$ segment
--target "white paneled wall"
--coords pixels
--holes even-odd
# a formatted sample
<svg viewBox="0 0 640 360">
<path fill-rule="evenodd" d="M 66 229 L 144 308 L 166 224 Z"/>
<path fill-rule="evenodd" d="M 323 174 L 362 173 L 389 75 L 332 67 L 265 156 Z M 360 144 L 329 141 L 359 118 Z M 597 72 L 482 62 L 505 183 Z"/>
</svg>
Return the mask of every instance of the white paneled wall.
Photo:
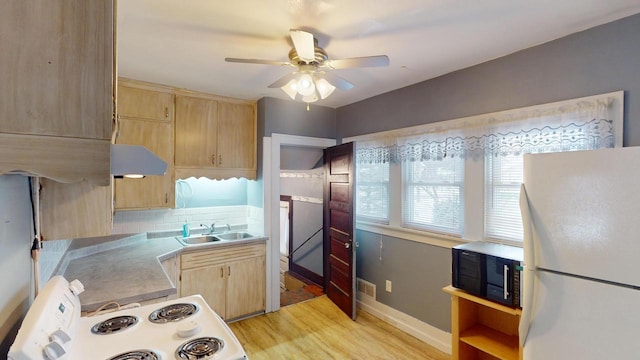
<svg viewBox="0 0 640 360">
<path fill-rule="evenodd" d="M 261 235 L 263 231 L 263 209 L 245 205 L 231 206 L 208 207 L 196 208 L 129 211 L 120 211 L 115 214 L 112 234 L 140 233 L 147 232 L 181 230 L 186 218 L 190 228 L 199 228 L 201 223 L 208 225 L 215 223 L 217 227 L 223 227 L 227 224 L 232 226 L 243 225 L 248 225 L 250 231 Z"/>
</svg>

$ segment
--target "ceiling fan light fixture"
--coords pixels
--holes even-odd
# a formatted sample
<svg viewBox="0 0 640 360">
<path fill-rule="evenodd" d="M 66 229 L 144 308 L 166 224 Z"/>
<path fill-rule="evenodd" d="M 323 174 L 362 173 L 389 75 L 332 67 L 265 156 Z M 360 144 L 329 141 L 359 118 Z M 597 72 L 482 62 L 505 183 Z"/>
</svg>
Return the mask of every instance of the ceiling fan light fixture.
<svg viewBox="0 0 640 360">
<path fill-rule="evenodd" d="M 336 88 L 336 87 L 329 83 L 326 79 L 322 78 L 316 80 L 316 88 L 318 92 L 320 95 L 321 99 L 325 99 L 332 94 L 332 93 Z"/>
<path fill-rule="evenodd" d="M 303 96 L 302 101 L 306 103 L 312 103 L 317 101 L 318 99 L 318 97 L 315 93 L 315 92 L 310 95 L 307 96 Z"/>
<path fill-rule="evenodd" d="M 315 85 L 313 79 L 311 75 L 307 73 L 305 73 L 300 76 L 297 82 L 297 91 L 304 97 L 309 96 L 315 93 L 316 86 Z"/>
<path fill-rule="evenodd" d="M 297 80 L 295 79 L 291 79 L 288 83 L 281 87 L 281 90 L 287 94 L 294 101 L 298 92 L 297 89 Z"/>
</svg>

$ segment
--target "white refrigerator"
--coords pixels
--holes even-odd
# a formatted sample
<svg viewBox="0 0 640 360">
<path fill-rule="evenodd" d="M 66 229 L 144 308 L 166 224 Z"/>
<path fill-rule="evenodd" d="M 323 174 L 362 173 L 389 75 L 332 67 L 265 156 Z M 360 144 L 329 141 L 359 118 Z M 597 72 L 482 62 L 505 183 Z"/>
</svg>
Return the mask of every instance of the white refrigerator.
<svg viewBox="0 0 640 360">
<path fill-rule="evenodd" d="M 520 340 L 524 347 L 524 360 L 582 359 L 640 359 L 640 147 L 544 154 L 528 154 L 524 156 L 524 183 L 521 191 L 520 200 L 524 230 L 523 313 L 520 325 Z"/>
</svg>

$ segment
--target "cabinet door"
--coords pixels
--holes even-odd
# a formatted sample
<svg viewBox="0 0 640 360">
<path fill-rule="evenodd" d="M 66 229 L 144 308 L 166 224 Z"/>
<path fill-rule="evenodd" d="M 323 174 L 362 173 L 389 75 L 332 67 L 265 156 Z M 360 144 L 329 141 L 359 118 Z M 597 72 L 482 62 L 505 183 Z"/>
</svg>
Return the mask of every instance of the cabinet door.
<svg viewBox="0 0 640 360">
<path fill-rule="evenodd" d="M 176 294 L 167 296 L 170 299 L 177 299 L 180 295 L 180 290 L 179 275 L 180 267 L 179 262 L 180 256 L 175 255 L 161 261 L 161 264 L 165 272 L 172 283 L 177 290 Z"/>
<path fill-rule="evenodd" d="M 254 106 L 250 104 L 244 104 L 220 102 L 218 116 L 218 166 L 225 168 L 254 168 L 256 155 L 256 127 Z"/>
<path fill-rule="evenodd" d="M 180 297 L 198 294 L 202 295 L 205 300 L 210 307 L 223 318 L 226 319 L 225 312 L 225 298 L 226 288 L 225 267 L 222 265 L 214 265 L 182 270 L 180 284 Z"/>
<path fill-rule="evenodd" d="M 140 119 L 155 120 L 161 120 L 170 121 L 173 117 L 173 95 L 170 93 L 132 87 L 121 84 L 118 88 L 118 114 L 122 117 L 131 117 Z"/>
<path fill-rule="evenodd" d="M 120 133 L 116 142 L 119 144 L 140 145 L 144 146 L 154 153 L 168 164 L 167 173 L 163 176 L 150 176 L 140 179 L 115 179 L 115 209 L 122 209 L 172 208 L 174 204 L 174 192 L 172 170 L 172 123 L 125 118 L 120 118 Z"/>
<path fill-rule="evenodd" d="M 218 102 L 206 99 L 183 96 L 176 96 L 176 118 L 175 161 L 176 167 L 186 167 L 209 168 L 216 167 L 218 162 L 217 141 L 218 113 Z"/>
<path fill-rule="evenodd" d="M 0 70 L 3 85 L 0 90 L 0 132 L 19 134 L 47 135 L 74 138 L 107 140 L 111 138 L 113 110 L 112 106 L 114 61 L 113 56 L 113 2 L 97 0 L 86 1 L 38 0 L 3 1 L 0 16 Z"/>
<path fill-rule="evenodd" d="M 97 186 L 90 184 L 85 181 L 67 184 L 59 183 L 49 179 L 41 178 L 40 183 L 41 188 L 40 195 L 41 233 L 44 240 L 55 240 L 102 236 L 110 235 L 112 227 L 112 212 L 113 206 L 111 186 Z"/>
<path fill-rule="evenodd" d="M 227 296 L 226 319 L 232 319 L 241 316 L 264 310 L 265 306 L 266 279 L 265 276 L 265 256 L 258 257 L 227 263 Z"/>
</svg>

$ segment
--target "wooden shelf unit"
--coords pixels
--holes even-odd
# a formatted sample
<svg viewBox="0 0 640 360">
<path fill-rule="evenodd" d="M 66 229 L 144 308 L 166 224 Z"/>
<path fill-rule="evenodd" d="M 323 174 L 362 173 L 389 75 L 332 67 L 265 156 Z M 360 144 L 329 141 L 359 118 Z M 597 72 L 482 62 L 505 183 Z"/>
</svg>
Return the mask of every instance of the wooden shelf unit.
<svg viewBox="0 0 640 360">
<path fill-rule="evenodd" d="M 518 327 L 521 315 L 521 309 L 508 307 L 470 294 L 464 291 L 447 285 L 443 290 L 451 295 L 452 307 L 452 360 L 471 360 L 476 359 L 481 360 L 490 359 L 513 360 L 522 360 L 522 348 L 519 344 Z"/>
</svg>

